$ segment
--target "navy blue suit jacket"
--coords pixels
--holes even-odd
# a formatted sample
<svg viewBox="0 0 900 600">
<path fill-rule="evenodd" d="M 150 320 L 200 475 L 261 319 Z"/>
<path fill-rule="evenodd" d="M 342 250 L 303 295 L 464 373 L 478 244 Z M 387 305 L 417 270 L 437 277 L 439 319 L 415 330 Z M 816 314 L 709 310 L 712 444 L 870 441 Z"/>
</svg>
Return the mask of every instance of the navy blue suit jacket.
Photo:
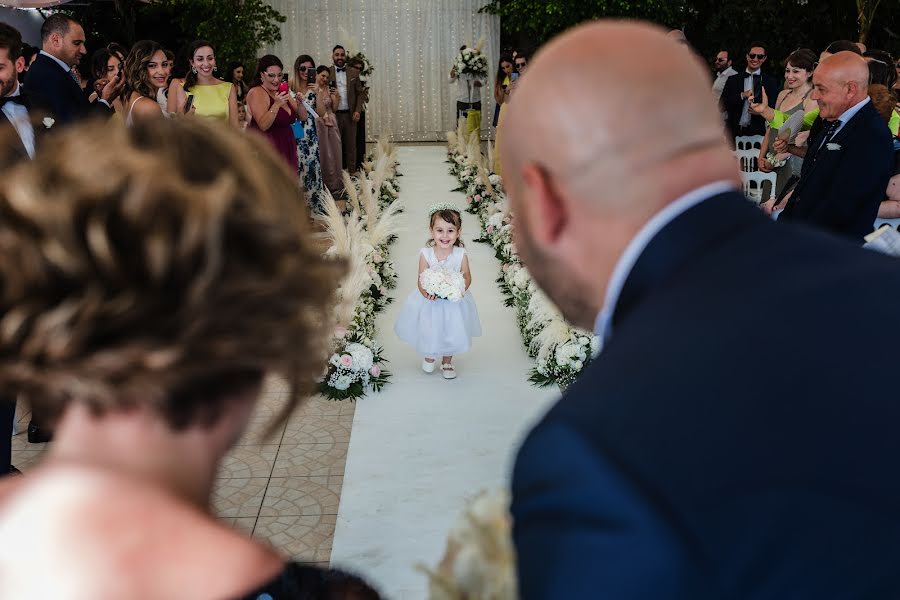
<svg viewBox="0 0 900 600">
<path fill-rule="evenodd" d="M 809 149 L 803 163 L 801 178 L 778 221 L 798 221 L 808 223 L 861 242 L 863 237 L 872 231 L 880 203 L 885 199 L 888 182 L 893 173 L 894 161 L 893 144 L 890 131 L 870 101 L 842 128 L 829 144 L 821 145 L 828 131 L 828 126 L 819 127 L 816 135 L 810 138 Z"/>
<path fill-rule="evenodd" d="M 46 100 L 48 108 L 55 119 L 61 124 L 70 123 L 78 119 L 93 115 L 101 115 L 110 116 L 114 113 L 111 108 L 99 101 L 91 103 L 81 88 L 61 66 L 49 57 L 39 54 L 27 72 L 25 83 L 26 89 Z"/>
<path fill-rule="evenodd" d="M 527 437 L 518 455 L 513 477 L 513 515 L 522 599 L 801 599 L 900 598 L 900 404 L 897 400 L 900 262 L 804 227 L 773 224 L 736 192 L 711 198 L 676 218 L 652 240 L 628 277 L 614 315 L 612 338 L 592 365 Z"/>
</svg>

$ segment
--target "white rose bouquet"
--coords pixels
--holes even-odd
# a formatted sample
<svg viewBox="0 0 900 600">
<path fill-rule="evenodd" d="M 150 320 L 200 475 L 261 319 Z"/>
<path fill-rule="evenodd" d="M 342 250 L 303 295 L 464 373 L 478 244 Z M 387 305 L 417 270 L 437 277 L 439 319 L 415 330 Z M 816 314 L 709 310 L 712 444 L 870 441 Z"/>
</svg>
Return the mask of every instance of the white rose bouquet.
<svg viewBox="0 0 900 600">
<path fill-rule="evenodd" d="M 465 288 L 465 281 L 462 273 L 438 267 L 424 270 L 420 275 L 419 279 L 421 287 L 427 294 L 435 296 L 439 298 L 455 302 L 462 300 Z"/>
<path fill-rule="evenodd" d="M 478 77 L 486 77 L 488 66 L 487 59 L 481 50 L 482 41 L 478 43 L 475 48 L 464 47 L 454 60 L 453 66 L 458 74 L 472 74 Z"/>
</svg>

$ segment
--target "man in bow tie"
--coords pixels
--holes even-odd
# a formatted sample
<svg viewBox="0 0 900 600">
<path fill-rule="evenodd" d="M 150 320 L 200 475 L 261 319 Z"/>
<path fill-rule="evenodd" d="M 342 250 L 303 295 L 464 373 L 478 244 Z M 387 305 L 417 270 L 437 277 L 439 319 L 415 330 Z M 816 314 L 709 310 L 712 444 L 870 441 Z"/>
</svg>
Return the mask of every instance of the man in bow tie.
<svg viewBox="0 0 900 600">
<path fill-rule="evenodd" d="M 762 72 L 761 68 L 767 59 L 767 52 L 764 43 L 754 41 L 746 55 L 746 67 L 745 71 L 731 76 L 725 83 L 721 96 L 721 103 L 727 115 L 726 121 L 732 137 L 764 135 L 766 130 L 766 121 L 761 117 L 750 112 L 750 102 L 760 103 L 762 100 L 753 97 L 753 76 L 758 74 L 762 79 L 762 84 L 768 99 L 769 105 L 773 107 L 779 91 L 778 84 L 774 77 Z"/>
<path fill-rule="evenodd" d="M 800 179 L 779 220 L 809 223 L 859 242 L 871 232 L 886 188 L 893 171 L 893 146 L 889 129 L 874 107 L 868 95 L 869 70 L 862 56 L 844 51 L 830 56 L 820 63 L 813 75 L 814 89 L 811 96 L 819 105 L 819 123 L 815 124 L 807 148 L 798 148 L 779 139 L 774 149 L 778 152 L 787 151 L 804 158 Z"/>
<path fill-rule="evenodd" d="M 45 126 L 37 120 L 40 114 L 46 114 L 46 103 L 18 82 L 18 76 L 25 70 L 25 59 L 22 54 L 23 45 L 20 32 L 8 24 L 0 22 L 0 170 L 10 167 L 19 161 L 32 159 Z M 6 397 L 0 390 L 0 475 L 17 472 L 11 465 L 11 429 L 15 413 L 15 397 Z"/>
<path fill-rule="evenodd" d="M 360 120 L 366 100 L 366 91 L 360 77 L 360 70 L 347 66 L 347 56 L 345 48 L 340 45 L 336 45 L 333 50 L 333 65 L 330 69 L 330 80 L 335 82 L 340 99 L 335 111 L 342 142 L 342 168 L 355 173 L 357 162 L 357 124 Z"/>
<path fill-rule="evenodd" d="M 42 50 L 28 71 L 25 81 L 28 90 L 46 98 L 53 116 L 59 124 L 65 124 L 90 115 L 101 115 L 110 116 L 115 113 L 109 102 L 121 91 L 124 84 L 124 77 L 112 78 L 102 90 L 98 99 L 94 102 L 90 101 L 77 82 L 74 69 L 86 52 L 84 31 L 81 25 L 71 17 L 58 13 L 48 17 L 41 27 Z"/>
</svg>

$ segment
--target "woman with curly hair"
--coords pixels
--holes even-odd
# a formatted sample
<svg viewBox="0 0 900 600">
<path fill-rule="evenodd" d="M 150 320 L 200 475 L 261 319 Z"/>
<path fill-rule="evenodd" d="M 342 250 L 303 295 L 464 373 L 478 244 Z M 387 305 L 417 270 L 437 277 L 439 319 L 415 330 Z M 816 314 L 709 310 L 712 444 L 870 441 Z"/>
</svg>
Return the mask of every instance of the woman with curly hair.
<svg viewBox="0 0 900 600">
<path fill-rule="evenodd" d="M 324 258 L 310 240 L 306 205 L 296 202 L 296 182 L 265 142 L 201 119 L 138 119 L 130 129 L 87 122 L 64 128 L 29 161 L 21 161 L 0 175 L 9 184 L 0 188 L 0 388 L 13 395 L 24 394 L 56 423 L 55 440 L 42 463 L 24 475 L 0 480 L 0 598 L 378 598 L 375 592 L 356 577 L 299 564 L 215 518 L 210 508 L 214 477 L 227 451 L 241 438 L 266 378 L 274 378 L 287 394 L 271 429 L 281 425 L 315 383 L 325 364 L 335 291 L 344 265 Z M 256 160 L 246 161 L 248 145 Z"/>
<path fill-rule="evenodd" d="M 135 43 L 125 60 L 124 67 L 124 73 L 126 80 L 122 95 L 125 99 L 125 126 L 132 126 L 135 120 L 150 117 L 158 117 L 164 114 L 158 100 L 158 94 L 160 90 L 165 88 L 168 82 L 167 58 L 165 52 L 157 42 L 149 40 L 145 40 Z"/>
</svg>

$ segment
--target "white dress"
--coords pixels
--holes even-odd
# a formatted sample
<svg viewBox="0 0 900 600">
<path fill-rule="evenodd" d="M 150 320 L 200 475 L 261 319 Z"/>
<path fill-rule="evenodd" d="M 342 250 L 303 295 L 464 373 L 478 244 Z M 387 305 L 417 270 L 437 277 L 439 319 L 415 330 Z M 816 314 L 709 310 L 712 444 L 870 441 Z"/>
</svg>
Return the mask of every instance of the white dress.
<svg viewBox="0 0 900 600">
<path fill-rule="evenodd" d="M 395 325 L 395 331 L 400 339 L 416 348 L 417 352 L 424 357 L 433 358 L 456 355 L 468 351 L 471 345 L 471 338 L 481 336 L 481 328 L 476 306 L 471 292 L 467 291 L 462 300 L 455 302 L 443 299 L 431 300 L 426 299 L 417 288 L 407 298 Z M 438 261 L 433 248 L 424 248 L 420 251 L 431 268 L 439 265 L 451 270 L 460 271 L 465 253 L 464 248 L 456 247 L 445 261 Z"/>
</svg>

